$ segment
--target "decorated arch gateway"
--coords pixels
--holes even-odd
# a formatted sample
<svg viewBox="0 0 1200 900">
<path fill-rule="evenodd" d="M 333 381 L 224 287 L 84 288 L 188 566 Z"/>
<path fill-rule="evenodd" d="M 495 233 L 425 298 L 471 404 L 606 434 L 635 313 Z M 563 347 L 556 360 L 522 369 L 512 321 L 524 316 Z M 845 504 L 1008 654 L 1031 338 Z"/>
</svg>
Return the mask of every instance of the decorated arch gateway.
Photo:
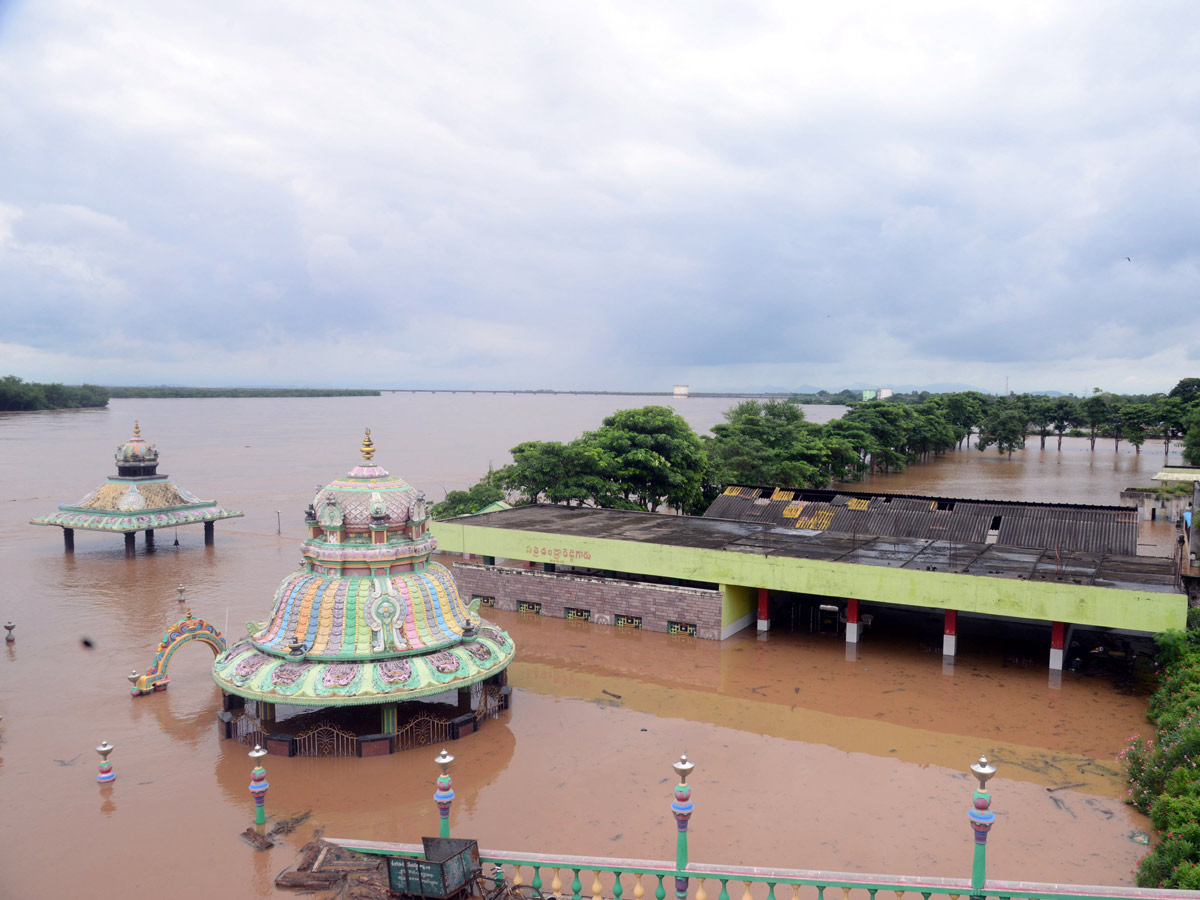
<svg viewBox="0 0 1200 900">
<path fill-rule="evenodd" d="M 140 678 L 136 674 L 129 676 L 132 684 L 131 695 L 138 696 L 167 689 L 169 684 L 168 671 L 170 660 L 179 647 L 190 642 L 198 641 L 207 645 L 217 656 L 227 649 L 226 641 L 214 627 L 202 619 L 194 618 L 189 608 L 184 619 L 172 626 L 160 642 L 151 666 Z M 180 586 L 180 600 L 184 589 Z"/>
<path fill-rule="evenodd" d="M 437 541 L 427 530 L 428 514 L 423 494 L 371 461 L 375 450 L 368 429 L 361 448 L 363 463 L 319 491 L 305 514 L 309 537 L 302 545 L 301 567 L 282 579 L 268 620 L 248 624 L 248 635 L 232 645 L 214 661 L 213 678 L 227 695 L 225 723 L 244 701 L 252 701 L 253 729 L 265 735 L 287 735 L 279 718 L 279 706 L 308 708 L 326 713 L 329 727 L 348 737 L 363 738 L 369 730 L 374 753 L 398 749 L 397 736 L 414 717 L 471 725 L 509 702 L 504 673 L 516 651 L 508 633 L 476 619 L 459 595 L 450 571 L 430 558 Z M 277 741 L 266 744 L 272 752 L 298 753 L 293 742 Z M 364 753 L 362 745 L 349 739 L 346 752 Z M 378 707 L 378 716 L 362 717 L 363 707 Z M 433 728 L 432 741 L 451 735 Z M 226 734 L 248 733 L 229 724 Z"/>
</svg>

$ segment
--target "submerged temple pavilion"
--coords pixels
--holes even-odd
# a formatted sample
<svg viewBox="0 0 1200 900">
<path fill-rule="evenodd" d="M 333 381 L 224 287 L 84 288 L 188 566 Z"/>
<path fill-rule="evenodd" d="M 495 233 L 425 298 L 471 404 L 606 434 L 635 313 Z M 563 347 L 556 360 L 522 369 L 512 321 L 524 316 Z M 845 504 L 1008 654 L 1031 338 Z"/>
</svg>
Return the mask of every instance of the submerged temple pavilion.
<svg viewBox="0 0 1200 900">
<path fill-rule="evenodd" d="M 428 532 L 425 496 L 372 461 L 374 449 L 368 428 L 361 449 L 364 462 L 320 490 L 306 512 L 308 538 L 303 542 L 301 566 L 282 580 L 268 620 L 248 625 L 249 634 L 215 659 L 212 677 L 225 693 L 225 710 L 219 714 L 221 735 L 265 746 L 270 753 L 289 755 L 376 755 L 455 738 L 474 731 L 479 721 L 508 707 L 510 695 L 505 673 L 516 652 L 509 634 L 477 619 L 461 599 L 449 569 L 431 559 L 437 540 Z"/>
<path fill-rule="evenodd" d="M 72 505 L 61 505 L 58 512 L 31 520 L 31 524 L 62 527 L 66 550 L 73 550 L 75 529 L 125 533 L 126 549 L 132 551 L 136 533 L 144 530 L 147 546 L 152 545 L 156 528 L 203 523 L 205 544 L 212 544 L 214 523 L 218 520 L 243 516 L 242 512 L 218 506 L 215 501 L 202 500 L 176 484 L 168 476 L 157 474 L 158 451 L 141 437 L 139 424 L 135 422 L 133 437 L 118 448 L 116 454 L 117 474 Z"/>
</svg>

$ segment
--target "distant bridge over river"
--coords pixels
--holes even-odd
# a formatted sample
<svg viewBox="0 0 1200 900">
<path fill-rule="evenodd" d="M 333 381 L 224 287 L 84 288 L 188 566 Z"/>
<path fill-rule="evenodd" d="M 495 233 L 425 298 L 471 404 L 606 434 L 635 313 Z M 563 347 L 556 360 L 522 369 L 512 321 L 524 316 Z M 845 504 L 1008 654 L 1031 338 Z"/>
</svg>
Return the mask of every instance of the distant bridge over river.
<svg viewBox="0 0 1200 900">
<path fill-rule="evenodd" d="M 585 395 L 608 396 L 669 397 L 673 399 L 707 398 L 760 399 L 785 399 L 795 396 L 808 396 L 786 392 L 735 392 L 731 393 L 690 391 L 686 396 L 677 396 L 671 391 L 625 391 L 522 389 L 380 389 L 380 393 L 401 394 L 461 394 L 524 395 Z"/>
</svg>

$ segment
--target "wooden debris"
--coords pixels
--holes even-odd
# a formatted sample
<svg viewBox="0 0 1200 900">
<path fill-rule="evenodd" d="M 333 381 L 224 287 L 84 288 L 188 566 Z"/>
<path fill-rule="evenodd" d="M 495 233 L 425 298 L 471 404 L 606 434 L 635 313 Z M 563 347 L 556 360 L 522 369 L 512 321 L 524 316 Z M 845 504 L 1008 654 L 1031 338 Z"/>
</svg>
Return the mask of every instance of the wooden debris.
<svg viewBox="0 0 1200 900">
<path fill-rule="evenodd" d="M 254 827 L 248 827 L 241 833 L 241 837 L 256 850 L 261 851 L 269 849 L 274 846 L 274 842 L 267 836 L 259 833 Z"/>
<path fill-rule="evenodd" d="M 341 895 L 352 900 L 385 900 L 389 897 L 386 861 L 381 857 L 358 853 L 319 839 L 304 846 L 294 869 L 287 869 L 276 878 L 276 887 L 309 890 L 326 890 L 341 889 Z"/>
<path fill-rule="evenodd" d="M 287 870 L 277 877 L 275 883 L 278 888 L 309 889 L 328 889 L 336 886 L 343 876 L 338 873 L 325 873 L 303 872 L 295 870 Z"/>
<path fill-rule="evenodd" d="M 1058 786 L 1045 788 L 1047 792 L 1053 793 L 1060 790 L 1064 790 L 1087 786 L 1086 782 L 1077 782 Z"/>
<path fill-rule="evenodd" d="M 296 866 L 297 870 L 310 871 L 314 868 L 321 857 L 323 847 L 318 843 L 314 842 L 306 845 L 302 850 L 301 857 Z"/>
<path fill-rule="evenodd" d="M 309 818 L 311 814 L 311 810 L 307 810 L 296 815 L 278 820 L 272 827 L 270 831 L 270 835 L 275 835 L 290 834 L 301 824 Z"/>
</svg>

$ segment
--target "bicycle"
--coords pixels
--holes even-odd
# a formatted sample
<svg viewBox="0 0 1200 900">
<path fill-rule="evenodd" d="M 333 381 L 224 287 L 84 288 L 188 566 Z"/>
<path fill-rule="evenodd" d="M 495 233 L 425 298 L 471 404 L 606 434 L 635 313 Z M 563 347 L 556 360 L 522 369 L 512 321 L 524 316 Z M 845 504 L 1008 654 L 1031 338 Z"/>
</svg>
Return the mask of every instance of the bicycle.
<svg viewBox="0 0 1200 900">
<path fill-rule="evenodd" d="M 510 884 L 501 866 L 495 865 L 490 875 L 484 875 L 482 867 L 477 867 L 473 870 L 470 894 L 481 900 L 544 900 L 543 894 L 530 884 Z"/>
</svg>

